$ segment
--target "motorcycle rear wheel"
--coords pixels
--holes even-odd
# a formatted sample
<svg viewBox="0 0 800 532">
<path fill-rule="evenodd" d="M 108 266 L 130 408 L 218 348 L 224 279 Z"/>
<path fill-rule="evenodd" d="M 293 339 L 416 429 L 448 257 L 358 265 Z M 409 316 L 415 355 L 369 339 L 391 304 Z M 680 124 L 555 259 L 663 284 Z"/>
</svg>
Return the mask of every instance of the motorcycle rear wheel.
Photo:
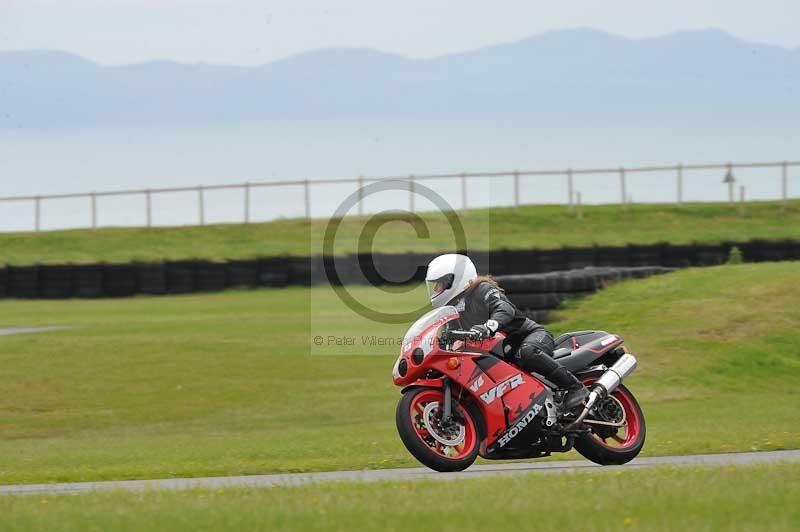
<svg viewBox="0 0 800 532">
<path fill-rule="evenodd" d="M 631 461 L 639 454 L 643 447 L 646 435 L 646 427 L 644 415 L 635 397 L 624 385 L 620 385 L 611 396 L 615 398 L 624 411 L 626 423 L 623 434 L 619 435 L 619 430 L 613 430 L 609 432 L 603 427 L 589 425 L 592 430 L 591 434 L 582 434 L 575 442 L 574 447 L 582 456 L 595 463 L 602 465 L 621 465 Z M 598 377 L 595 376 L 582 380 L 588 388 Z"/>
<path fill-rule="evenodd" d="M 396 413 L 396 425 L 401 439 L 408 450 L 419 462 L 436 471 L 443 472 L 462 471 L 471 465 L 477 458 L 481 439 L 482 427 L 479 416 L 469 407 L 453 400 L 453 414 L 456 424 L 448 429 L 439 424 L 444 396 L 442 389 L 421 387 L 406 391 L 398 403 Z"/>
</svg>

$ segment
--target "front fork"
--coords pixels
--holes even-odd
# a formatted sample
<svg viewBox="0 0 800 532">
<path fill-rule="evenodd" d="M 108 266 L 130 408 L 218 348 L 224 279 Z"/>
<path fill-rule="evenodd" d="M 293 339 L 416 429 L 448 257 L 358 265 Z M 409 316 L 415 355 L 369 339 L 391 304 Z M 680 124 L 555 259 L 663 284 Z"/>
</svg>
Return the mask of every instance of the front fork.
<svg viewBox="0 0 800 532">
<path fill-rule="evenodd" d="M 444 396 L 443 414 L 441 422 L 443 426 L 448 426 L 452 424 L 452 393 L 450 383 L 447 377 L 443 378 Z"/>
</svg>

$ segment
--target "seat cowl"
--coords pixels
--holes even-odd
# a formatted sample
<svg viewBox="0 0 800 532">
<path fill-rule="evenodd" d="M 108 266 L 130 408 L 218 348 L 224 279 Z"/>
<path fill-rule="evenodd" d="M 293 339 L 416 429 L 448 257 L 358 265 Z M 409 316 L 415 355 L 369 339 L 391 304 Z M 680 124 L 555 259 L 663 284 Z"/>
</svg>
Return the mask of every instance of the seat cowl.
<svg viewBox="0 0 800 532">
<path fill-rule="evenodd" d="M 587 334 L 577 334 L 566 339 L 572 338 L 574 342 L 565 343 L 554 351 L 554 359 L 558 359 L 558 362 L 572 372 L 582 369 L 591 364 L 604 355 L 621 344 L 623 340 L 620 336 L 602 331 L 593 331 Z"/>
<path fill-rule="evenodd" d="M 555 350 L 553 356 L 554 359 L 558 359 L 569 355 L 572 353 L 572 349 L 571 349 L 567 347 L 563 347 Z"/>
<path fill-rule="evenodd" d="M 584 345 L 592 341 L 610 335 L 606 331 L 594 330 L 587 330 L 583 331 L 569 332 L 559 336 L 555 341 L 555 348 L 568 347 L 571 349 Z"/>
</svg>

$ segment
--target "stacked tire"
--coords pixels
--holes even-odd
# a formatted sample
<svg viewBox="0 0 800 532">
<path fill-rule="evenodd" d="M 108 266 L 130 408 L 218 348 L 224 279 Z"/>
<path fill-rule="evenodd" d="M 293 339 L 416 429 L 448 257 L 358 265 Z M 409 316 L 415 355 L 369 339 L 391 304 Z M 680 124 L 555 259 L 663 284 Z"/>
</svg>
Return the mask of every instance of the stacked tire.
<svg viewBox="0 0 800 532">
<path fill-rule="evenodd" d="M 78 265 L 73 267 L 73 273 L 74 297 L 87 298 L 95 298 L 104 296 L 104 269 L 105 265 L 99 264 L 89 264 L 87 265 Z"/>
<path fill-rule="evenodd" d="M 39 297 L 39 266 L 26 266 L 22 267 L 10 266 L 7 269 L 7 291 L 8 297 L 15 298 L 35 298 Z"/>
<path fill-rule="evenodd" d="M 46 265 L 39 268 L 39 285 L 38 289 L 39 297 L 51 299 L 65 299 L 73 297 L 74 292 L 73 287 L 73 267 L 69 265 Z"/>
</svg>

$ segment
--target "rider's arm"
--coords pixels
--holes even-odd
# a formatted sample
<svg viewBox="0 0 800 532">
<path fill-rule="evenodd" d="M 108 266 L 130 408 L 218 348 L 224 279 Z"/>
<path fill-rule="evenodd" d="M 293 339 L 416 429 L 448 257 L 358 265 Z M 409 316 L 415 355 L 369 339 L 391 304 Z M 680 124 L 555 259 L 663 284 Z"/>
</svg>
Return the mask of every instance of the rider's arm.
<svg viewBox="0 0 800 532">
<path fill-rule="evenodd" d="M 475 289 L 474 298 L 489 311 L 489 320 L 481 327 L 486 327 L 490 336 L 499 330 L 503 329 L 509 325 L 515 316 L 516 310 L 512 303 L 508 300 L 503 291 L 487 283 L 482 283 Z"/>
</svg>

